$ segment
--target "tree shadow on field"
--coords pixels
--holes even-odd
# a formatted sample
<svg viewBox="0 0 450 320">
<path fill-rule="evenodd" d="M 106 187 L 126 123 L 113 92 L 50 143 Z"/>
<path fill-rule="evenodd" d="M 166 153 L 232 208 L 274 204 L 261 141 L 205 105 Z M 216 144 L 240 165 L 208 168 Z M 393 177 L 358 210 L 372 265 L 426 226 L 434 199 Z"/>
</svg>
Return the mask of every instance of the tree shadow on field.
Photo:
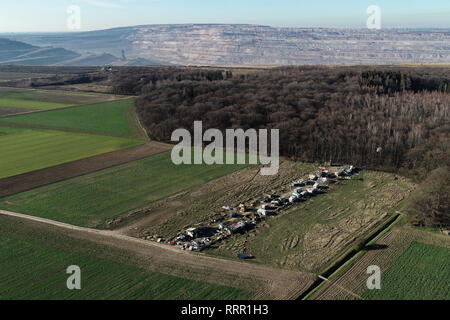
<svg viewBox="0 0 450 320">
<path fill-rule="evenodd" d="M 365 250 L 370 251 L 380 250 L 387 249 L 388 247 L 388 245 L 380 244 L 371 244 L 373 245 L 368 245 L 364 247 Z"/>
</svg>

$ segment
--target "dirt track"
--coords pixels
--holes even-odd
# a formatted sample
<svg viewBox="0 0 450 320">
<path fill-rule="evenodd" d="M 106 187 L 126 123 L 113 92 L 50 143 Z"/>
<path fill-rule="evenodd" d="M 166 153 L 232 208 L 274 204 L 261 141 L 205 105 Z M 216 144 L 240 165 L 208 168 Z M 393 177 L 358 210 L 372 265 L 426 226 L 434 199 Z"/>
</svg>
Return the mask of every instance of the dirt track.
<svg viewBox="0 0 450 320">
<path fill-rule="evenodd" d="M 92 241 L 99 244 L 129 251 L 141 257 L 160 272 L 164 270 L 171 274 L 223 285 L 235 285 L 241 280 L 261 283 L 262 285 L 255 294 L 255 299 L 293 299 L 297 297 L 312 284 L 317 276 L 310 274 L 276 269 L 256 264 L 221 259 L 201 254 L 183 251 L 167 245 L 143 240 L 127 236 L 114 231 L 99 230 L 79 227 L 47 219 L 0 210 L 1 215 L 12 217 L 28 222 L 42 224 L 53 227 L 71 237 Z M 182 269 L 184 273 L 179 274 Z"/>
<path fill-rule="evenodd" d="M 29 111 L 29 109 L 21 108 L 2 107 L 0 107 L 0 108 L 0 118 L 9 116 L 21 113 L 25 113 L 25 112 Z"/>
<path fill-rule="evenodd" d="M 135 147 L 103 154 L 50 167 L 7 178 L 0 179 L 0 198 L 64 180 L 94 172 L 103 169 L 140 159 L 169 150 L 170 145 L 152 141 L 143 145 Z"/>
</svg>

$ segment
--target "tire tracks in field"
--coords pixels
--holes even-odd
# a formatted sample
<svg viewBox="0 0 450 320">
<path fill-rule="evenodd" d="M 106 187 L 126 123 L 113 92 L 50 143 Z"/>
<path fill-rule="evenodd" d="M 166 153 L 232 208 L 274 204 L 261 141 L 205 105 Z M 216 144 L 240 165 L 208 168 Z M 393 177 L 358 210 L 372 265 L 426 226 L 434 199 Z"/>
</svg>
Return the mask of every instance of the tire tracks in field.
<svg viewBox="0 0 450 320">
<path fill-rule="evenodd" d="M 401 213 L 397 212 L 395 216 L 390 219 L 379 228 L 372 233 L 364 242 L 361 248 L 350 251 L 345 256 L 330 267 L 322 274 L 317 276 L 317 278 L 313 285 L 305 291 L 299 296 L 297 300 L 303 300 L 307 299 L 314 294 L 316 294 L 325 283 L 329 283 L 331 285 L 327 288 L 335 287 L 358 299 L 362 299 L 359 295 L 344 287 L 339 285 L 336 283 L 339 278 L 334 282 L 328 279 L 331 277 L 342 268 L 350 261 L 356 257 L 364 251 L 365 246 L 375 239 L 381 236 L 386 235 L 385 232 L 388 232 L 392 226 L 396 224 L 399 220 L 401 216 Z M 360 256 L 357 261 L 361 260 Z"/>
</svg>

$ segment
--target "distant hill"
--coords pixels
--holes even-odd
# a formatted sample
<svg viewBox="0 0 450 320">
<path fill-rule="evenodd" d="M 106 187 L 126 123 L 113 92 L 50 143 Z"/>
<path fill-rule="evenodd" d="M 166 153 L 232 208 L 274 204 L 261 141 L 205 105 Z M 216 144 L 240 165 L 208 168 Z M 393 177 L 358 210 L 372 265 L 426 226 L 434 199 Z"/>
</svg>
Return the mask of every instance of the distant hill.
<svg viewBox="0 0 450 320">
<path fill-rule="evenodd" d="M 33 49 L 37 47 L 28 44 L 16 41 L 14 41 L 7 39 L 0 38 L 0 49 L 4 52 L 10 52 L 16 54 L 21 52 L 25 52 Z"/>
<path fill-rule="evenodd" d="M 127 60 L 121 59 L 110 53 L 101 52 L 101 50 L 93 50 L 87 51 L 84 49 L 81 53 L 65 48 L 50 46 L 43 47 L 9 39 L 0 38 L 0 65 L 21 65 L 36 66 L 40 65 L 45 66 L 93 66 L 116 65 L 144 66 L 149 65 L 160 65 L 161 63 L 156 61 L 139 57 Z M 121 50 L 111 50 L 122 55 Z M 107 42 L 109 46 L 113 46 L 113 42 Z M 65 42 L 61 40 L 54 43 Z M 75 45 L 71 44 L 67 47 L 72 47 Z"/>
<path fill-rule="evenodd" d="M 0 60 L 6 60 L 15 58 L 18 56 L 29 53 L 37 49 L 39 48 L 25 43 L 14 41 L 7 39 L 1 39 L 0 37 Z"/>
<path fill-rule="evenodd" d="M 45 47 L 40 47 L 31 45 L 21 42 L 4 39 L 0 39 L 0 64 L 5 65 L 51 65 L 79 57 L 81 55 L 73 51 L 72 51 L 61 48 Z"/>
<path fill-rule="evenodd" d="M 67 60 L 62 62 L 60 65 L 69 66 L 101 66 L 115 64 L 115 62 L 119 60 L 118 58 L 110 54 L 105 53 L 100 55 L 96 55 L 80 56 L 72 60 Z"/>
<path fill-rule="evenodd" d="M 7 35 L 9 39 L 21 41 L 34 45 L 60 47 L 78 52 L 84 55 L 101 55 L 107 53 L 121 58 L 123 51 L 128 61 L 118 61 L 117 65 L 148 64 L 185 65 L 275 65 L 308 64 L 344 64 L 348 65 L 367 64 L 433 63 L 450 62 L 450 29 L 426 29 L 422 30 L 402 29 L 384 29 L 380 30 L 317 28 L 279 28 L 257 25 L 213 24 L 181 24 L 177 25 L 153 25 L 126 27 L 98 31 L 49 34 L 23 34 Z"/>
<path fill-rule="evenodd" d="M 41 47 L 7 39 L 0 38 L 0 65 L 8 65 L 45 66 L 100 66 L 114 64 L 120 59 L 108 53 L 83 55 L 77 52 L 57 47 Z"/>
</svg>

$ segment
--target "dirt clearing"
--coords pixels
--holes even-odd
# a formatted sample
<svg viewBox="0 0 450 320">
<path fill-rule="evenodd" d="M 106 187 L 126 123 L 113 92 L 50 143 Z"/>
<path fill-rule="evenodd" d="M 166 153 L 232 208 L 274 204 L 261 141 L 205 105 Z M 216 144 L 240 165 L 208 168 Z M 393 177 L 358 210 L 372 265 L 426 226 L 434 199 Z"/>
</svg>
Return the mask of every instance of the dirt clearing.
<svg viewBox="0 0 450 320">
<path fill-rule="evenodd" d="M 266 193 L 277 192 L 286 188 L 295 176 L 300 176 L 307 173 L 314 167 L 312 164 L 296 163 L 289 161 L 282 161 L 277 175 L 269 176 L 263 176 L 259 174 L 260 166 L 254 166 L 248 167 L 205 184 L 201 186 L 175 195 L 129 213 L 128 216 L 135 217 L 133 223 L 120 218 L 112 222 L 111 226 L 117 225 L 121 226 L 120 232 L 137 237 L 142 237 L 157 234 L 167 238 L 173 236 L 181 229 L 190 225 L 205 223 L 215 219 L 219 219 L 223 213 L 222 206 L 237 206 L 241 203 L 250 203 L 256 200 Z"/>
<path fill-rule="evenodd" d="M 211 255 L 235 259 L 237 253 L 244 253 L 255 258 L 253 262 L 269 265 L 276 268 L 317 273 L 320 274 L 354 246 L 382 225 L 389 219 L 408 196 L 414 186 L 405 179 L 386 173 L 363 171 L 349 180 L 342 180 L 331 186 L 325 194 L 320 194 L 266 219 L 247 232 L 233 234 L 204 251 Z M 115 220 L 110 224 L 121 226 L 120 232 L 136 237 L 147 239 L 172 239 L 179 233 L 189 227 L 221 223 L 225 219 L 230 219 L 230 213 L 223 210 L 222 206 L 236 207 L 242 203 L 249 207 L 260 206 L 260 200 L 268 193 L 283 194 L 291 190 L 290 183 L 307 175 L 316 167 L 312 164 L 299 163 L 283 160 L 278 175 L 265 177 L 258 174 L 259 167 L 250 167 L 213 181 L 202 186 L 173 196 L 132 212 Z"/>
</svg>

